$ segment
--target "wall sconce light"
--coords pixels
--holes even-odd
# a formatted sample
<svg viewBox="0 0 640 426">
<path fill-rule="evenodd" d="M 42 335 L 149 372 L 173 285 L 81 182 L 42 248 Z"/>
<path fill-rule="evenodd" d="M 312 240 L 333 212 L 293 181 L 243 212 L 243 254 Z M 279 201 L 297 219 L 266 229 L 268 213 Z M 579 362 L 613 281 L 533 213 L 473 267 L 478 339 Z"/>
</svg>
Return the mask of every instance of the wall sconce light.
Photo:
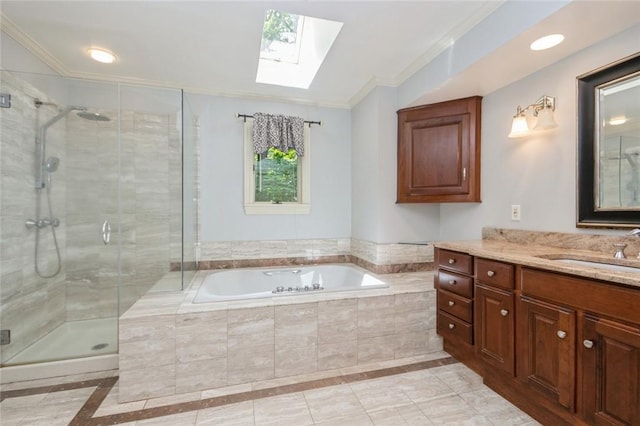
<svg viewBox="0 0 640 426">
<path fill-rule="evenodd" d="M 510 138 L 516 138 L 530 135 L 534 131 L 545 130 L 557 127 L 557 123 L 555 122 L 553 112 L 555 109 L 555 98 L 544 95 L 534 103 L 523 108 L 518 105 L 516 115 L 514 115 L 512 125 L 511 131 L 508 136 Z M 535 125 L 530 130 L 526 114 L 527 110 L 533 110 L 533 115 L 536 119 Z"/>
</svg>

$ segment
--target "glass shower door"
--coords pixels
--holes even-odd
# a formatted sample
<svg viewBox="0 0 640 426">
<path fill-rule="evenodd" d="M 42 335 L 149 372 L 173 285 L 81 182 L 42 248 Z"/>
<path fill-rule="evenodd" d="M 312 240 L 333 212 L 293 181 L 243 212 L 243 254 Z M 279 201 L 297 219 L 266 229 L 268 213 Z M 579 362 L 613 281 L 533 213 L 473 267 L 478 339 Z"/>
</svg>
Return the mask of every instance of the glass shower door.
<svg viewBox="0 0 640 426">
<path fill-rule="evenodd" d="M 11 103 L 0 110 L 1 139 L 0 230 L 2 249 L 0 261 L 0 325 L 4 339 L 0 348 L 1 365 L 6 366 L 79 358 L 117 353 L 117 328 L 119 280 L 119 193 L 119 145 L 117 103 L 117 85 L 75 81 L 60 77 L 8 71 L 2 71 L 0 92 L 10 96 Z"/>
</svg>

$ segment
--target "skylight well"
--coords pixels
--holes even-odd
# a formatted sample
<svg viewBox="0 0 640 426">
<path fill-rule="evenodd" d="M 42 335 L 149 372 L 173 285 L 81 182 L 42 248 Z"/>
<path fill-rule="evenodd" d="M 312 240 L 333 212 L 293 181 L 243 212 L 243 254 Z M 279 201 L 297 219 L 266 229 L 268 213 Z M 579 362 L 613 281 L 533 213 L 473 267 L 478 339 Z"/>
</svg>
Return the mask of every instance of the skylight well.
<svg viewBox="0 0 640 426">
<path fill-rule="evenodd" d="M 267 10 L 265 16 L 256 82 L 275 85 L 307 89 L 310 85 L 342 27 L 343 23 L 273 10 Z"/>
</svg>

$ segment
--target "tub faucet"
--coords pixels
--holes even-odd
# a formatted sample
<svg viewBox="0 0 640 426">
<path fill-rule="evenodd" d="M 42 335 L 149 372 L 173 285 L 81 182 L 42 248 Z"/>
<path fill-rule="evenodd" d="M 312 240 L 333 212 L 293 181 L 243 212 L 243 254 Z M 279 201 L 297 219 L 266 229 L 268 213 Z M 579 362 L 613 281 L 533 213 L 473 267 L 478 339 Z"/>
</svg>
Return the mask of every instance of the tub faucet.
<svg viewBox="0 0 640 426">
<path fill-rule="evenodd" d="M 630 231 L 625 234 L 627 236 L 633 236 L 640 237 L 640 228 L 637 228 Z M 637 256 L 637 259 L 640 260 L 640 251 Z"/>
</svg>

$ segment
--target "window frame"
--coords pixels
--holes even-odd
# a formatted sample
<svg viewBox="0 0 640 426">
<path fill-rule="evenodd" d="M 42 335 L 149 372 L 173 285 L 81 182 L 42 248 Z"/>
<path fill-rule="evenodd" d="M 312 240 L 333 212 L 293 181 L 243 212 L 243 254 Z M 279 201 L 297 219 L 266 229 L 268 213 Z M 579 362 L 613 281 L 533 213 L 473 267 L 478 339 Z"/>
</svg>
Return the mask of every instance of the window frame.
<svg viewBox="0 0 640 426">
<path fill-rule="evenodd" d="M 299 198 L 299 202 L 285 202 L 277 204 L 269 202 L 255 202 L 255 188 L 253 138 L 253 120 L 249 119 L 244 124 L 244 210 L 246 215 L 289 214 L 310 214 L 311 187 L 310 182 L 310 158 L 311 154 L 310 145 L 310 130 L 308 125 L 304 125 L 304 155 L 298 158 L 298 178 Z"/>
</svg>

